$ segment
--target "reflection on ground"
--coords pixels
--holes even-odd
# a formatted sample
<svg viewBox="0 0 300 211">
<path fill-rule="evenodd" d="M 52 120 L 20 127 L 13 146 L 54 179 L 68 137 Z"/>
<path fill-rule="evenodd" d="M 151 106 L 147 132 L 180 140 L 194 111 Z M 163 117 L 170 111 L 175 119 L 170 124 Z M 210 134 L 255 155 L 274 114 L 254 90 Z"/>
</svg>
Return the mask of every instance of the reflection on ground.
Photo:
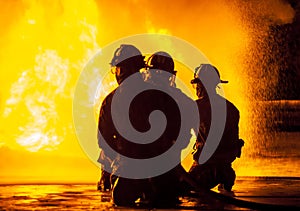
<svg viewBox="0 0 300 211">
<path fill-rule="evenodd" d="M 149 208 L 138 207 L 133 209 L 134 208 L 115 207 L 110 201 L 110 194 L 97 191 L 95 184 L 77 185 L 72 184 L 66 185 L 60 184 L 62 185 L 4 185 L 0 186 L 0 210 L 75 210 L 149 210 Z M 180 199 L 181 204 L 171 209 L 182 210 L 249 210 L 244 208 L 238 207 L 203 195 L 199 197 L 185 197 Z"/>
</svg>

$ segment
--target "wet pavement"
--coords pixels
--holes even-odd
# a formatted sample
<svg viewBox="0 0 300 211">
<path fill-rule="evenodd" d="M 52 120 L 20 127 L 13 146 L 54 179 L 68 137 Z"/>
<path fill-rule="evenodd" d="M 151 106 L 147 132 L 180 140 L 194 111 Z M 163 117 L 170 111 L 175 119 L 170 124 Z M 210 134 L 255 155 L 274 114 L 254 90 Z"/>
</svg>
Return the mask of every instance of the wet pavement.
<svg viewBox="0 0 300 211">
<path fill-rule="evenodd" d="M 276 209 L 283 210 L 300 210 L 300 177 L 238 177 L 232 193 L 217 190 L 217 188 L 213 189 L 209 194 L 203 194 L 195 193 L 190 196 L 180 198 L 180 202 L 179 206 L 154 208 L 140 206 L 132 208 L 126 207 L 116 207 L 111 202 L 110 194 L 106 192 L 100 192 L 96 190 L 96 184 L 29 184 L 23 185 L 19 184 L 7 185 L 0 185 L 0 210 L 272 210 Z"/>
</svg>

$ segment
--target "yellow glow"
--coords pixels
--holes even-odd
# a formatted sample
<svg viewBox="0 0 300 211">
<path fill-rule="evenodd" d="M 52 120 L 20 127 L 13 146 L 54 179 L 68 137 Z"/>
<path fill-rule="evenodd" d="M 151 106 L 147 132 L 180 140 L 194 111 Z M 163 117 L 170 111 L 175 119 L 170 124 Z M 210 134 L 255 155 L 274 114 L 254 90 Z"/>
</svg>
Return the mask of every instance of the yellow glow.
<svg viewBox="0 0 300 211">
<path fill-rule="evenodd" d="M 52 180 L 46 175 L 55 174 L 57 180 L 70 178 L 70 175 L 78 175 L 76 164 L 72 164 L 68 172 L 58 166 L 55 173 L 49 167 L 53 161 L 57 164 L 57 155 L 62 155 L 67 157 L 74 157 L 74 161 L 81 158 L 80 165 L 93 169 L 91 164 L 85 157 L 77 143 L 72 120 L 72 98 L 74 87 L 81 70 L 90 57 L 96 53 L 100 48 L 96 40 L 98 31 L 97 26 L 100 20 L 97 6 L 94 1 L 38 1 L 31 0 L 20 2 L 17 6 L 6 1 L 0 10 L 2 26 L 0 30 L 1 41 L 0 60 L 1 100 L 0 143 L 3 148 L 1 155 L 17 161 L 1 165 L 2 169 L 1 175 L 16 180 L 13 176 L 27 180 L 28 175 L 38 179 L 40 176 L 44 180 Z M 30 166 L 27 170 L 19 166 L 20 160 L 26 166 Z M 37 153 L 37 155 L 23 152 L 23 150 Z M 27 156 L 19 158 L 22 153 Z M 83 180 L 81 176 L 74 177 Z M 97 175 L 97 171 L 91 175 Z"/>
<path fill-rule="evenodd" d="M 2 99 L 3 116 L 5 124 L 2 128 L 6 129 L 3 132 L 14 137 L 7 138 L 4 142 L 13 142 L 14 139 L 20 145 L 31 151 L 37 151 L 43 149 L 48 150 L 52 150 L 66 138 L 71 136 L 69 131 L 72 127 L 72 109 L 71 105 L 73 88 L 79 73 L 84 64 L 99 48 L 96 42 L 96 35 L 97 31 L 95 26 L 98 22 L 96 5 L 91 0 L 84 3 L 80 1 L 45 1 L 41 2 L 33 1 L 25 1 L 26 6 L 23 8 L 23 13 L 19 19 L 11 26 L 11 30 L 7 34 L 7 41 L 2 51 L 3 55 L 1 58 L 1 70 L 6 70 L 1 74 L 1 78 L 8 78 L 8 81 L 3 81 L 5 85 L 4 93 L 9 93 L 7 97 Z M 8 124 L 10 128 L 4 128 Z M 7 13 L 10 11 L 2 11 Z"/>
<path fill-rule="evenodd" d="M 0 159 L 1 175 L 7 178 L 32 176 L 49 180 L 54 171 L 58 179 L 66 180 L 80 172 L 87 172 L 93 176 L 93 181 L 97 180 L 98 171 L 86 157 L 80 148 L 73 128 L 72 109 L 72 99 L 76 82 L 81 71 L 89 59 L 104 46 L 120 38 L 140 33 L 154 33 L 174 35 L 186 40 L 202 51 L 213 64 L 219 68 L 222 78 L 230 81 L 229 85 L 224 85 L 225 96 L 240 108 L 241 116 L 240 130 L 242 137 L 246 140 L 251 138 L 249 100 L 245 94 L 249 89 L 247 82 L 240 73 L 244 71 L 242 54 L 250 45 L 250 34 L 241 22 L 240 16 L 233 4 L 228 3 L 224 0 L 190 1 L 187 5 L 186 1 L 161 1 L 157 0 L 147 1 L 117 1 L 46 0 L 42 1 L 30 0 L 23 1 L 1 1 L 0 14 L 0 82 L 1 86 L 0 95 Z M 99 87 L 99 96 L 95 99 L 98 108 L 105 93 L 115 85 L 114 78 L 110 75 L 107 81 L 109 87 Z M 185 73 L 184 67 L 176 63 L 180 76 L 188 82 L 193 76 Z M 289 11 L 276 10 L 283 19 L 290 19 Z M 65 158 L 71 162 L 60 163 Z M 4 159 L 14 162 L 4 162 Z M 81 174 L 81 179 L 85 176 Z"/>
</svg>

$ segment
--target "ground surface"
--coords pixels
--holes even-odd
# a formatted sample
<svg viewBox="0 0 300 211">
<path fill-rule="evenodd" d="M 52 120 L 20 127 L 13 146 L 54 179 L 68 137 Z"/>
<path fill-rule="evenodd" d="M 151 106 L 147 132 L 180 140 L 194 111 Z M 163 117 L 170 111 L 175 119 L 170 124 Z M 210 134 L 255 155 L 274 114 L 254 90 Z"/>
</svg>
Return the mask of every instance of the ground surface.
<svg viewBox="0 0 300 211">
<path fill-rule="evenodd" d="M 281 210 L 300 210 L 300 178 L 296 177 L 241 177 L 237 179 L 236 184 L 233 189 L 233 193 L 219 191 L 215 188 L 212 192 L 212 194 L 206 195 L 196 193 L 188 197 L 180 198 L 181 202 L 177 207 L 157 208 L 155 210 L 248 210 L 267 210 L 278 208 Z M 92 210 L 150 210 L 154 208 L 137 207 L 135 208 L 121 207 L 115 207 L 110 201 L 110 194 L 100 192 L 96 190 L 96 184 L 37 184 L 25 185 L 15 184 L 13 185 L 0 185 L 0 210 Z"/>
</svg>

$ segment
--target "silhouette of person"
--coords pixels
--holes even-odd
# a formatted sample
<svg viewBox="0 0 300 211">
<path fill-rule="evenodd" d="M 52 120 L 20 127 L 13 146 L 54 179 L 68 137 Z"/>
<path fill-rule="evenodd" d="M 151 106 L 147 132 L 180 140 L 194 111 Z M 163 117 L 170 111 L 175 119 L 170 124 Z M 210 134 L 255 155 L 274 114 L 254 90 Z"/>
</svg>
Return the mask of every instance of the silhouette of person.
<svg viewBox="0 0 300 211">
<path fill-rule="evenodd" d="M 145 132 L 151 128 L 148 118 L 152 111 L 157 110 L 161 110 L 169 119 L 173 117 L 173 113 L 169 112 L 170 109 L 166 109 L 165 100 L 165 94 L 162 92 L 154 92 L 151 85 L 145 83 L 139 71 L 145 66 L 144 58 L 139 50 L 131 45 L 121 45 L 115 52 L 111 64 L 117 80 L 119 87 L 109 94 L 103 101 L 100 111 L 98 127 L 98 140 L 99 146 L 102 150 L 98 161 L 103 165 L 100 185 L 107 189 L 112 188 L 112 199 L 115 204 L 121 206 L 135 206 L 138 199 L 143 203 L 148 203 L 155 204 L 157 197 L 157 192 L 152 184 L 151 178 L 129 178 L 122 175 L 130 165 L 127 160 L 121 156 L 137 159 L 148 159 L 159 155 L 172 146 L 172 141 L 166 141 L 166 137 L 174 127 L 178 130 L 179 126 L 179 120 L 168 122 L 176 122 L 176 125 L 168 124 L 162 137 L 150 144 L 144 144 L 134 143 L 120 132 L 120 129 L 127 128 L 127 124 L 124 120 L 124 114 L 129 116 L 131 125 L 138 131 Z M 147 90 L 134 97 L 130 104 L 129 112 L 124 108 L 124 104 L 115 97 L 118 95 L 126 99 L 136 87 L 142 87 L 147 86 Z M 104 142 L 108 144 L 114 151 L 114 153 L 108 153 L 105 149 Z M 137 166 L 135 170 L 142 171 L 148 167 Z M 133 85 L 128 82 L 133 76 L 135 80 Z M 120 123 L 120 128 L 116 127 L 116 122 Z M 171 136 L 168 140 L 176 140 Z M 124 133 L 130 133 L 128 129 Z M 113 116 L 118 120 L 115 122 Z M 142 143 L 143 139 L 138 141 Z M 149 166 L 150 169 L 155 167 Z M 115 111 L 113 109 L 115 103 Z"/>
<path fill-rule="evenodd" d="M 135 148 L 130 146 L 119 133 L 114 124 L 112 114 L 112 101 L 117 89 L 123 91 L 128 91 L 128 86 L 123 85 L 123 81 L 132 75 L 138 73 L 140 69 L 145 67 L 144 57 L 141 53 L 135 46 L 123 44 L 118 48 L 117 48 L 111 61 L 112 73 L 114 74 L 119 87 L 111 92 L 103 101 L 100 110 L 98 124 L 98 144 L 101 150 L 98 161 L 101 165 L 101 176 L 98 185 L 98 190 L 110 190 L 117 185 L 115 185 L 117 178 L 114 173 L 121 165 L 118 159 L 118 154 L 123 154 L 131 156 L 139 153 Z M 104 141 L 116 152 L 114 153 L 107 153 L 104 149 Z M 113 198 L 116 204 L 120 203 L 117 198 L 118 198 L 120 194 L 115 193 Z M 137 75 L 137 79 L 140 83 L 144 83 L 143 79 L 141 75 Z M 123 197 L 125 201 L 133 201 L 126 198 L 126 193 Z M 118 108 L 115 112 L 123 112 L 122 108 Z M 141 102 L 138 102 L 136 107 L 142 107 Z M 130 115 L 134 117 L 136 122 L 137 116 L 136 116 Z M 122 183 L 122 180 L 118 183 Z M 129 190 L 130 186 L 127 189 Z"/>
<path fill-rule="evenodd" d="M 187 186 L 195 186 L 196 184 L 190 176 L 184 169 L 181 164 L 181 151 L 188 146 L 191 135 L 191 130 L 196 128 L 197 119 L 193 112 L 191 111 L 186 119 L 180 117 L 182 114 L 178 108 L 178 104 L 184 105 L 184 109 L 188 109 L 194 103 L 192 99 L 185 95 L 180 89 L 176 88 L 175 80 L 177 71 L 174 70 L 174 62 L 171 56 L 167 53 L 163 51 L 159 51 L 150 56 L 146 63 L 147 68 L 145 80 L 151 86 L 160 88 L 163 90 L 168 90 L 167 93 L 172 93 L 172 99 L 169 95 L 154 90 L 151 94 L 151 99 L 156 100 L 150 103 L 154 108 L 159 109 L 166 115 L 168 122 L 165 132 L 160 138 L 160 142 L 155 142 L 159 144 L 153 145 L 152 149 L 155 153 L 158 149 L 165 151 L 176 142 L 180 142 L 180 150 L 174 152 L 172 158 L 172 159 L 177 161 L 178 165 L 169 171 L 159 176 L 151 178 L 151 185 L 154 196 L 153 203 L 166 205 L 177 203 L 178 197 L 188 191 Z M 178 138 L 179 131 L 184 132 L 183 139 Z M 197 107 L 195 104 L 195 112 L 197 112 Z"/>
<path fill-rule="evenodd" d="M 239 138 L 239 111 L 233 104 L 216 93 L 216 89 L 219 83 L 228 83 L 228 81 L 220 80 L 220 74 L 216 67 L 209 64 L 201 64 L 195 71 L 194 78 L 191 82 L 192 84 L 196 84 L 196 92 L 198 99 L 196 100 L 198 107 L 200 119 L 200 125 L 197 137 L 197 140 L 194 146 L 195 149 L 194 154 L 194 162 L 189 172 L 192 177 L 204 188 L 210 189 L 218 185 L 228 191 L 231 191 L 233 185 L 236 177 L 235 172 L 231 164 L 238 157 L 240 157 L 241 151 L 244 141 Z M 198 163 L 199 158 L 205 145 L 207 145 L 206 141 L 211 128 L 212 116 L 212 106 L 214 103 L 219 111 L 223 103 L 226 109 L 224 119 L 225 117 L 225 125 L 223 134 L 222 134 L 220 142 L 212 156 L 203 164 Z"/>
</svg>

